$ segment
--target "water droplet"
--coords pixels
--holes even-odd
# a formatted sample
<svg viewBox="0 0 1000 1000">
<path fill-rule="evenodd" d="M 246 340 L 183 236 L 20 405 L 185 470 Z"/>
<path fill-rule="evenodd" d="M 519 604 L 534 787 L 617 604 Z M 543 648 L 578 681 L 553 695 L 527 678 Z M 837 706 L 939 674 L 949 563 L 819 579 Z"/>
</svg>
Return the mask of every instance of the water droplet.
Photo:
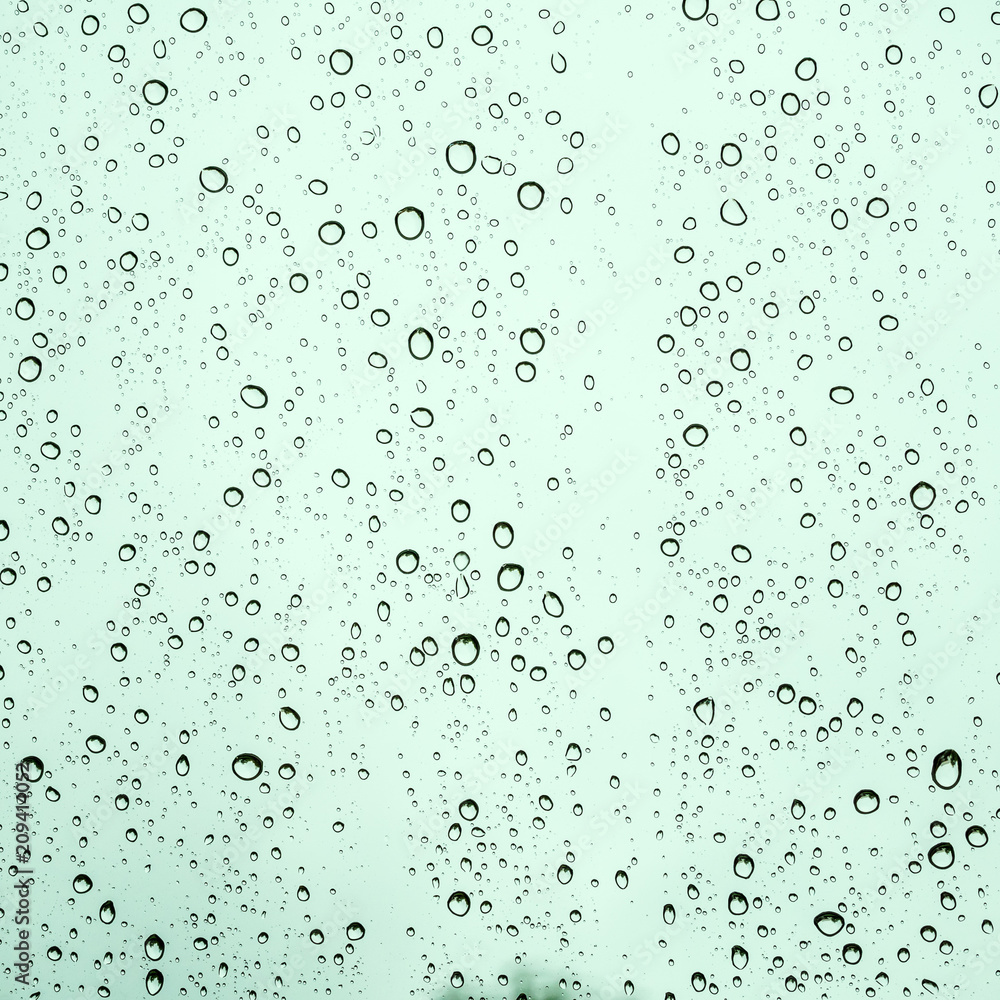
<svg viewBox="0 0 1000 1000">
<path fill-rule="evenodd" d="M 925 481 L 921 481 L 914 486 L 910 491 L 910 498 L 911 502 L 916 509 L 922 511 L 926 510 L 933 504 L 936 497 L 936 492 L 935 488 Z"/>
<path fill-rule="evenodd" d="M 471 907 L 471 901 L 469 897 L 465 892 L 455 890 L 447 900 L 447 906 L 450 912 L 457 916 L 465 916 L 469 911 Z"/>
<path fill-rule="evenodd" d="M 728 224 L 736 227 L 744 225 L 747 221 L 748 217 L 741 203 L 735 198 L 725 199 L 720 208 L 720 218 Z"/>
<path fill-rule="evenodd" d="M 397 233 L 405 240 L 416 240 L 424 233 L 425 224 L 424 213 L 418 208 L 411 206 L 407 206 L 397 212 L 394 220 Z"/>
<path fill-rule="evenodd" d="M 855 794 L 854 799 L 854 806 L 857 812 L 861 814 L 870 814 L 874 812 L 879 808 L 880 802 L 880 798 L 876 792 L 870 789 L 862 789 Z"/>
<path fill-rule="evenodd" d="M 472 634 L 464 633 L 455 638 L 452 643 L 452 655 L 456 662 L 463 666 L 471 665 L 476 661 L 480 653 L 480 643 Z"/>
<path fill-rule="evenodd" d="M 418 360 L 424 360 L 431 356 L 433 349 L 433 335 L 423 327 L 418 327 L 410 333 L 408 340 L 408 349 L 412 357 Z"/>
<path fill-rule="evenodd" d="M 954 864 L 955 858 L 954 848 L 949 842 L 940 842 L 932 847 L 928 852 L 927 858 L 930 864 L 937 869 L 948 869 Z"/>
<path fill-rule="evenodd" d="M 705 697 L 698 701 L 694 706 L 693 711 L 697 718 L 705 725 L 711 725 L 714 719 L 715 709 L 714 697 Z"/>
<path fill-rule="evenodd" d="M 222 167 L 216 166 L 208 166 L 201 170 L 199 176 L 199 181 L 204 190 L 210 193 L 218 193 L 224 190 L 228 184 L 228 174 Z"/>
<path fill-rule="evenodd" d="M 265 407 L 268 402 L 268 396 L 265 390 L 259 386 L 250 384 L 243 387 L 240 392 L 241 400 L 249 407 L 255 409 L 260 409 Z"/>
<path fill-rule="evenodd" d="M 477 157 L 475 146 L 471 142 L 464 140 L 457 140 L 450 143 L 446 148 L 446 162 L 450 169 L 459 174 L 465 174 L 472 170 L 475 165 Z"/>
<path fill-rule="evenodd" d="M 934 757 L 931 768 L 931 776 L 934 782 L 942 789 L 949 790 L 955 787 L 960 780 L 962 771 L 962 761 L 958 753 L 952 749 L 947 749 L 940 752 Z"/>
<path fill-rule="evenodd" d="M 40 376 L 42 369 L 42 364 L 40 359 L 35 356 L 26 356 L 20 362 L 18 368 L 18 374 L 21 379 L 26 382 L 34 382 Z"/>
<path fill-rule="evenodd" d="M 413 549 L 405 549 L 398 553 L 396 559 L 397 568 L 404 574 L 411 574 L 419 567 L 419 556 Z"/>
<path fill-rule="evenodd" d="M 232 769 L 235 775 L 243 780 L 250 781 L 259 777 L 263 770 L 263 763 L 260 757 L 251 753 L 241 753 L 234 758 L 232 765 Z"/>
</svg>

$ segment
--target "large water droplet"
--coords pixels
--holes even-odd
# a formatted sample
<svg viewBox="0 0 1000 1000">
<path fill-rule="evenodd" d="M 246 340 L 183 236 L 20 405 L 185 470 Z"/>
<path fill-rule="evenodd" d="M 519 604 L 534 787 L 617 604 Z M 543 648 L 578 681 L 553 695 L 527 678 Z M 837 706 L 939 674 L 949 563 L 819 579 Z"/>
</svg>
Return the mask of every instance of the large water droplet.
<svg viewBox="0 0 1000 1000">
<path fill-rule="evenodd" d="M 261 758 L 254 754 L 250 753 L 241 753 L 235 757 L 232 763 L 232 769 L 235 775 L 243 780 L 249 781 L 257 778 L 262 773 L 263 765 Z"/>
<path fill-rule="evenodd" d="M 962 769 L 962 762 L 958 753 L 952 749 L 946 749 L 937 754 L 932 762 L 931 775 L 934 782 L 942 789 L 949 790 L 957 785 L 961 777 Z"/>
<path fill-rule="evenodd" d="M 249 407 L 255 409 L 260 409 L 266 407 L 268 400 L 268 396 L 265 390 L 261 386 L 250 384 L 243 387 L 240 393 L 242 401 Z"/>
<path fill-rule="evenodd" d="M 478 658 L 480 651 L 479 641 L 472 635 L 467 632 L 456 637 L 452 643 L 452 654 L 457 663 L 464 666 L 472 665 Z"/>
</svg>

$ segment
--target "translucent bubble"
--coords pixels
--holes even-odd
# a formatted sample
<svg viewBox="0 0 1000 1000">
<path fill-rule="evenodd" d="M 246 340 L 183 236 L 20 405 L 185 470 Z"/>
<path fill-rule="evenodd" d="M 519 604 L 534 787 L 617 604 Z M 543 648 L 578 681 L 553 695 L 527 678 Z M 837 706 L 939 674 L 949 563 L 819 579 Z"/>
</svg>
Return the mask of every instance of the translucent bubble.
<svg viewBox="0 0 1000 1000">
<path fill-rule="evenodd" d="M 880 803 L 880 799 L 877 793 L 870 789 L 862 789 L 855 794 L 854 799 L 854 806 L 857 812 L 861 814 L 869 814 L 875 812 L 879 807 Z"/>
<path fill-rule="evenodd" d="M 447 900 L 447 907 L 450 912 L 457 916 L 465 916 L 469 911 L 471 907 L 471 901 L 468 895 L 462 891 L 454 891 Z"/>
<path fill-rule="evenodd" d="M 455 638 L 452 643 L 452 655 L 456 662 L 463 666 L 471 665 L 478 659 L 480 651 L 479 641 L 472 634 L 464 633 Z"/>
<path fill-rule="evenodd" d="M 318 236 L 321 242 L 327 245 L 332 246 L 338 244 L 343 238 L 345 234 L 345 228 L 341 223 L 335 220 L 329 220 L 320 225 L 318 232 Z"/>
<path fill-rule="evenodd" d="M 685 442 L 692 447 L 699 447 L 704 444 L 708 437 L 708 430 L 704 425 L 696 423 L 690 425 L 683 431 L 682 435 Z"/>
<path fill-rule="evenodd" d="M 748 220 L 748 216 L 739 200 L 734 198 L 729 198 L 724 201 L 720 208 L 720 219 L 728 224 L 737 227 L 744 225 Z"/>
<path fill-rule="evenodd" d="M 37 356 L 26 356 L 20 362 L 18 366 L 18 374 L 21 379 L 26 382 L 33 382 L 39 378 L 42 370 L 42 362 Z"/>
<path fill-rule="evenodd" d="M 947 749 L 940 752 L 934 757 L 931 768 L 931 776 L 936 785 L 945 790 L 949 790 L 955 787 L 961 779 L 962 769 L 962 761 L 960 756 L 954 749 Z"/>
<path fill-rule="evenodd" d="M 407 206 L 397 212 L 394 220 L 397 233 L 405 240 L 416 240 L 423 234 L 425 226 L 425 219 L 423 211 L 413 206 Z"/>
<path fill-rule="evenodd" d="M 260 409 L 265 407 L 268 402 L 268 396 L 265 390 L 259 386 L 251 384 L 243 387 L 240 392 L 241 400 L 249 407 L 255 409 Z"/>
<path fill-rule="evenodd" d="M 910 493 L 910 500 L 913 506 L 918 510 L 923 511 L 928 509 L 933 504 L 936 497 L 936 492 L 935 488 L 925 481 L 921 481 L 911 488 Z"/>
<path fill-rule="evenodd" d="M 665 153 L 672 156 L 677 154 L 680 149 L 680 141 L 677 135 L 671 131 L 662 136 L 660 141 L 661 147 Z"/>
<path fill-rule="evenodd" d="M 541 205 L 544 198 L 544 190 L 541 185 L 536 182 L 528 181 L 520 185 L 517 192 L 517 199 L 522 208 L 529 210 L 535 210 Z"/>
<path fill-rule="evenodd" d="M 472 170 L 475 165 L 477 157 L 476 148 L 472 143 L 466 140 L 455 140 L 446 147 L 446 162 L 450 169 L 459 174 L 465 174 Z"/>
<path fill-rule="evenodd" d="M 163 104 L 169 93 L 168 87 L 163 81 L 156 79 L 150 79 L 143 85 L 142 90 L 143 96 L 147 103 L 152 106 L 157 106 Z"/>
<path fill-rule="evenodd" d="M 955 858 L 955 854 L 953 846 L 947 842 L 940 842 L 932 847 L 928 852 L 927 858 L 929 863 L 934 867 L 942 870 L 950 868 L 954 864 Z"/>
<path fill-rule="evenodd" d="M 405 574 L 411 574 L 416 571 L 419 565 L 419 556 L 413 549 L 405 549 L 398 553 L 396 557 L 396 564 L 398 569 Z"/>
<path fill-rule="evenodd" d="M 251 753 L 241 753 L 235 757 L 232 763 L 232 769 L 235 775 L 243 780 L 249 781 L 258 778 L 263 770 L 263 763 L 260 757 Z"/>
<path fill-rule="evenodd" d="M 225 189 L 228 184 L 228 176 L 226 172 L 222 167 L 216 166 L 208 166 L 201 170 L 199 176 L 199 181 L 203 189 L 210 193 L 217 193 Z"/>
<path fill-rule="evenodd" d="M 353 66 L 353 56 L 348 50 L 337 48 L 330 53 L 328 61 L 331 69 L 336 75 L 345 75 L 349 73 Z"/>
<path fill-rule="evenodd" d="M 186 9 L 180 16 L 180 25 L 183 30 L 192 33 L 196 33 L 202 30 L 206 26 L 208 18 L 204 10 L 195 7 Z"/>
<path fill-rule="evenodd" d="M 408 339 L 408 349 L 412 357 L 418 360 L 425 360 L 430 357 L 433 351 L 434 342 L 432 334 L 423 327 L 418 327 L 411 332 Z"/>
</svg>

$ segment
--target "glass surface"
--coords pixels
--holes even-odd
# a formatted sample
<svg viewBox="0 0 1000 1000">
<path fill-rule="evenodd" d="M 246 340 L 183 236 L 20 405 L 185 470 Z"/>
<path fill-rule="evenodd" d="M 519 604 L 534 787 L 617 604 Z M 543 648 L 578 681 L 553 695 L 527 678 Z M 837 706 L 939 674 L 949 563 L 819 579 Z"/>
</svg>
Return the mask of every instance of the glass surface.
<svg viewBox="0 0 1000 1000">
<path fill-rule="evenodd" d="M 997 383 L 992 369 L 1000 267 L 995 231 L 999 15 L 983 4 L 686 0 L 645 6 L 567 0 L 554 7 L 429 3 L 64 3 L 17 0 L 0 13 L 0 715 L 3 970 L 11 997 L 546 999 L 991 996 L 1000 971 L 997 899 Z"/>
</svg>

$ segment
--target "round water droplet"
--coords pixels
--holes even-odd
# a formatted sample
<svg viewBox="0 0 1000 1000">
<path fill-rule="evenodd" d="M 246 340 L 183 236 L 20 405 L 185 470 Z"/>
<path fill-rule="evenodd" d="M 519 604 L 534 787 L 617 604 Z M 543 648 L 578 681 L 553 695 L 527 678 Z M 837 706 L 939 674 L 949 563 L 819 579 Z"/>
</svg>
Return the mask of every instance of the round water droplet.
<svg viewBox="0 0 1000 1000">
<path fill-rule="evenodd" d="M 26 246 L 32 250 L 40 250 L 45 248 L 50 243 L 50 236 L 48 230 L 43 227 L 37 227 L 28 232 L 26 239 Z"/>
<path fill-rule="evenodd" d="M 196 33 L 202 30 L 206 26 L 208 18 L 204 10 L 194 7 L 184 10 L 180 17 L 180 25 L 183 30 L 192 33 Z"/>
<path fill-rule="evenodd" d="M 937 754 L 933 760 L 931 768 L 931 776 L 934 782 L 942 789 L 949 790 L 955 787 L 961 779 L 962 767 L 961 757 L 954 749 L 946 749 Z"/>
<path fill-rule="evenodd" d="M 940 842 L 932 847 L 928 852 L 927 858 L 930 864 L 937 869 L 948 869 L 954 864 L 955 858 L 955 854 L 953 846 L 947 842 Z"/>
<path fill-rule="evenodd" d="M 854 400 L 854 392 L 850 387 L 844 386 L 835 386 L 830 389 L 829 394 L 830 399 L 834 402 L 841 405 L 845 405 Z"/>
<path fill-rule="evenodd" d="M 433 349 L 433 335 L 423 327 L 418 327 L 410 333 L 408 340 L 408 349 L 412 357 L 418 360 L 424 360 L 431 356 Z"/>
<path fill-rule="evenodd" d="M 867 815 L 873 813 L 879 808 L 880 802 L 880 798 L 874 790 L 868 789 L 862 789 L 855 794 L 854 799 L 854 807 L 858 813 Z"/>
<path fill-rule="evenodd" d="M 226 505 L 230 507 L 236 507 L 244 500 L 244 492 L 239 487 L 230 487 L 224 493 L 223 498 Z"/>
<path fill-rule="evenodd" d="M 109 900 L 103 903 L 100 909 L 99 914 L 100 920 L 105 924 L 110 924 L 115 920 L 116 914 L 116 910 L 113 901 Z"/>
<path fill-rule="evenodd" d="M 268 395 L 262 387 L 251 384 L 243 387 L 240 392 L 241 400 L 249 407 L 255 409 L 260 409 L 266 407 L 268 400 Z"/>
<path fill-rule="evenodd" d="M 452 656 L 458 664 L 465 666 L 471 665 L 477 660 L 480 653 L 480 643 L 472 634 L 464 633 L 455 638 L 452 643 Z"/>
<path fill-rule="evenodd" d="M 152 996 L 157 995 L 161 991 L 164 984 L 164 978 L 162 973 L 157 969 L 151 969 L 146 976 L 145 983 L 148 994 Z"/>
<path fill-rule="evenodd" d="M 447 165 L 455 172 L 461 174 L 467 173 L 472 170 L 476 163 L 477 156 L 475 146 L 471 142 L 464 140 L 456 140 L 448 144 L 445 151 Z"/>
<path fill-rule="evenodd" d="M 90 891 L 93 886 L 92 880 L 86 874 L 78 874 L 73 880 L 73 888 L 76 893 L 80 894 L 84 894 Z"/>
<path fill-rule="evenodd" d="M 922 511 L 926 510 L 933 504 L 936 497 L 936 492 L 935 488 L 925 481 L 921 481 L 914 486 L 910 491 L 910 498 L 911 502 L 916 509 Z"/>
<path fill-rule="evenodd" d="M 344 49 L 337 48 L 331 52 L 328 60 L 331 70 L 338 75 L 345 75 L 349 73 L 353 66 L 353 57 L 351 53 Z"/>
<path fill-rule="evenodd" d="M 733 865 L 734 872 L 739 878 L 748 879 L 752 875 L 755 865 L 751 857 L 745 853 L 741 853 L 735 857 Z"/>
<path fill-rule="evenodd" d="M 504 549 L 510 546 L 514 539 L 514 532 L 512 527 L 507 521 L 500 521 L 495 524 L 492 532 L 494 543 L 499 547 Z"/>
<path fill-rule="evenodd" d="M 749 562 L 751 558 L 751 552 L 749 548 L 741 544 L 732 546 L 731 551 L 732 556 L 736 562 L 743 563 Z"/>
<path fill-rule="evenodd" d="M 615 875 L 615 881 L 617 886 L 621 889 L 627 888 L 629 881 L 628 874 L 623 870 L 618 870 Z"/>
<path fill-rule="evenodd" d="M 156 79 L 151 79 L 143 84 L 142 90 L 143 96 L 147 103 L 152 106 L 157 106 L 163 103 L 167 98 L 169 91 L 167 86 L 163 81 Z"/>
<path fill-rule="evenodd" d="M 360 922 L 354 921 L 349 924 L 346 929 L 346 934 L 349 940 L 354 941 L 361 940 L 365 935 L 365 928 Z"/>
<path fill-rule="evenodd" d="M 974 848 L 980 848 L 986 846 L 989 838 L 986 830 L 981 825 L 973 825 L 966 830 L 965 837 L 970 846 Z"/>
<path fill-rule="evenodd" d="M 978 100 L 983 108 L 988 109 L 992 107 L 996 102 L 998 98 L 998 89 L 996 85 L 992 84 L 987 84 L 980 88 L 978 94 Z"/>
<path fill-rule="evenodd" d="M 447 906 L 450 912 L 457 916 L 465 916 L 469 911 L 471 907 L 471 901 L 469 897 L 465 892 L 459 891 L 454 891 L 447 900 Z"/>
<path fill-rule="evenodd" d="M 535 210 L 541 205 L 544 198 L 544 189 L 537 182 L 527 181 L 520 185 L 517 192 L 517 199 L 522 208 L 529 210 Z"/>
<path fill-rule="evenodd" d="M 405 240 L 417 240 L 422 234 L 425 227 L 425 220 L 424 213 L 418 208 L 411 206 L 407 206 L 397 212 L 394 220 L 397 233 Z"/>
<path fill-rule="evenodd" d="M 204 190 L 210 193 L 218 193 L 224 190 L 228 184 L 228 176 L 226 172 L 222 167 L 216 166 L 209 166 L 204 168 L 200 171 L 199 178 L 200 183 Z"/>
<path fill-rule="evenodd" d="M 557 868 L 557 880 L 563 885 L 567 884 L 572 880 L 574 872 L 571 866 L 564 863 Z"/>
<path fill-rule="evenodd" d="M 343 238 L 345 234 L 345 228 L 341 223 L 335 220 L 331 220 L 323 223 L 318 230 L 318 236 L 321 242 L 327 245 L 332 246 L 338 244 Z"/>
<path fill-rule="evenodd" d="M 26 382 L 32 382 L 38 379 L 42 370 L 42 362 L 37 356 L 26 356 L 20 362 L 18 368 L 18 374 L 21 379 Z"/>
<path fill-rule="evenodd" d="M 404 574 L 411 574 L 419 567 L 419 556 L 413 549 L 405 549 L 398 553 L 396 559 L 397 568 Z"/>
<path fill-rule="evenodd" d="M 708 429 L 703 425 L 698 423 L 694 423 L 685 428 L 682 435 L 685 442 L 692 447 L 699 447 L 704 444 L 708 437 Z"/>
<path fill-rule="evenodd" d="M 680 141 L 678 136 L 673 132 L 668 132 L 662 136 L 660 141 L 661 147 L 666 154 L 672 156 L 676 155 L 680 149 Z"/>
<path fill-rule="evenodd" d="M 424 407 L 418 407 L 411 411 L 410 416 L 412 423 L 417 426 L 423 428 L 429 427 L 433 424 L 434 418 L 433 412 Z"/>
<path fill-rule="evenodd" d="M 260 757 L 251 753 L 241 753 L 235 757 L 232 763 L 232 769 L 235 775 L 243 780 L 249 781 L 254 780 L 259 777 L 263 770 L 263 763 Z"/>
</svg>

